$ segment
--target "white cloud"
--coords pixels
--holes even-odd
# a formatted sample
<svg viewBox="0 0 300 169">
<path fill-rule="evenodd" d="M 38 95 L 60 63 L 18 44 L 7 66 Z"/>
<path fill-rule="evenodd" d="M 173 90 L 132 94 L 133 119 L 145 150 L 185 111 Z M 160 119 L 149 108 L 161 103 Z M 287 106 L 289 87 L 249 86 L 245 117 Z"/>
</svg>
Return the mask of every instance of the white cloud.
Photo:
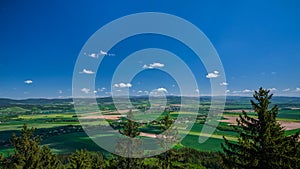
<svg viewBox="0 0 300 169">
<path fill-rule="evenodd" d="M 296 88 L 296 92 L 300 92 L 300 88 Z"/>
<path fill-rule="evenodd" d="M 89 74 L 93 74 L 96 73 L 91 70 L 83 69 L 83 71 L 79 73 Z"/>
<path fill-rule="evenodd" d="M 281 91 L 286 92 L 290 91 L 290 88 L 287 88 Z"/>
<path fill-rule="evenodd" d="M 247 94 L 255 92 L 253 91 L 255 90 L 245 89 L 241 91 L 239 90 L 232 91 L 233 94 L 239 94 L 243 93 Z M 225 92 L 227 93 L 231 91 L 229 91 L 229 90 Z"/>
<path fill-rule="evenodd" d="M 225 93 L 229 93 L 230 91 L 231 90 L 226 90 Z"/>
<path fill-rule="evenodd" d="M 100 50 L 100 54 L 103 55 L 107 55 L 107 52 Z"/>
<path fill-rule="evenodd" d="M 148 91 L 144 91 L 145 94 L 149 94 L 149 92 Z"/>
<path fill-rule="evenodd" d="M 199 89 L 196 89 L 195 92 L 198 93 L 200 92 Z"/>
<path fill-rule="evenodd" d="M 217 71 L 213 71 L 212 73 L 208 73 L 206 76 L 206 78 L 215 78 L 219 77 L 219 72 Z"/>
<path fill-rule="evenodd" d="M 132 84 L 128 83 L 121 83 L 117 84 L 114 84 L 113 87 L 118 88 L 128 88 L 132 87 Z"/>
<path fill-rule="evenodd" d="M 115 56 L 115 54 L 111 54 L 105 51 L 101 50 L 100 49 L 99 53 L 88 53 L 90 54 L 85 53 L 83 54 L 92 58 L 99 58 L 99 56 L 102 56 L 100 55 L 105 56 Z"/>
<path fill-rule="evenodd" d="M 105 91 L 107 89 L 104 87 L 100 88 L 99 87 L 98 91 L 101 92 Z"/>
<path fill-rule="evenodd" d="M 97 94 L 97 91 L 95 90 L 92 92 L 95 94 Z"/>
<path fill-rule="evenodd" d="M 64 92 L 62 90 L 58 90 L 58 93 L 61 94 Z"/>
<path fill-rule="evenodd" d="M 90 91 L 91 90 L 87 88 L 83 88 L 80 90 L 86 94 L 88 94 Z"/>
<path fill-rule="evenodd" d="M 157 88 L 159 89 L 155 89 L 159 92 L 163 92 L 168 93 L 167 89 L 163 88 Z"/>
<path fill-rule="evenodd" d="M 102 50 L 100 50 L 100 55 L 109 56 L 115 56 L 115 54 L 112 54 Z"/>
<path fill-rule="evenodd" d="M 96 53 L 91 53 L 89 54 L 88 55 L 88 56 L 94 58 L 98 58 L 100 56 Z"/>
<path fill-rule="evenodd" d="M 219 84 L 222 86 L 226 86 L 230 85 L 226 82 L 223 82 Z"/>
<path fill-rule="evenodd" d="M 159 88 L 152 90 L 150 93 L 150 95 L 158 96 L 162 94 L 168 93 L 167 89 L 163 88 Z"/>
<path fill-rule="evenodd" d="M 27 84 L 32 84 L 34 82 L 31 80 L 25 80 L 24 83 Z"/>
<path fill-rule="evenodd" d="M 268 90 L 270 90 L 270 92 L 273 92 L 278 90 L 275 88 L 269 88 Z"/>
<path fill-rule="evenodd" d="M 254 91 L 255 90 L 246 89 L 241 92 L 246 93 L 253 93 Z"/>
<path fill-rule="evenodd" d="M 164 64 L 156 62 L 153 63 L 148 65 L 145 64 L 143 67 L 144 69 L 148 69 L 161 68 L 165 66 Z"/>
</svg>

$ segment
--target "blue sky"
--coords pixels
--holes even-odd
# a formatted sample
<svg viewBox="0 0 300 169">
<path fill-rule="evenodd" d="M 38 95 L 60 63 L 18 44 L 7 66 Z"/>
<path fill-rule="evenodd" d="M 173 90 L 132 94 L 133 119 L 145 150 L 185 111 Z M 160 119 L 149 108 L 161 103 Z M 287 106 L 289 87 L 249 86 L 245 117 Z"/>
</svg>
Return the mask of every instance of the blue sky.
<svg viewBox="0 0 300 169">
<path fill-rule="evenodd" d="M 204 32 L 216 49 L 223 64 L 228 84 L 229 95 L 245 95 L 250 94 L 261 86 L 272 89 L 276 95 L 300 96 L 300 80 L 299 76 L 300 50 L 300 1 L 229 1 L 177 1 L 173 0 L 159 1 L 110 1 L 102 2 L 94 1 L 87 3 L 80 1 L 11 1 L 0 1 L 0 4 L 0 87 L 0 97 L 13 98 L 45 97 L 49 98 L 58 97 L 70 97 L 72 93 L 72 78 L 75 63 L 81 49 L 90 36 L 100 28 L 111 21 L 126 15 L 142 12 L 160 12 L 172 14 L 188 20 Z M 97 96 L 109 95 L 111 75 L 117 65 L 132 52 L 145 48 L 154 47 L 171 51 L 177 54 L 189 65 L 197 80 L 201 94 L 209 94 L 210 90 L 209 79 L 205 77 L 211 72 L 206 72 L 201 62 L 194 57 L 192 52 L 185 46 L 175 41 L 162 36 L 142 35 L 124 40 L 111 50 L 114 56 L 107 56 L 103 61 L 102 73 L 97 74 L 96 86 Z M 120 86 L 129 87 L 127 83 L 131 84 L 130 91 L 135 94 L 147 93 L 154 89 L 167 90 L 169 94 L 177 94 L 178 89 L 173 78 L 167 74 L 155 69 L 146 69 L 129 82 L 125 82 Z M 139 64 L 149 66 L 155 62 L 153 62 Z M 83 92 L 94 92 L 87 88 Z M 85 73 L 92 71 L 87 68 Z"/>
</svg>

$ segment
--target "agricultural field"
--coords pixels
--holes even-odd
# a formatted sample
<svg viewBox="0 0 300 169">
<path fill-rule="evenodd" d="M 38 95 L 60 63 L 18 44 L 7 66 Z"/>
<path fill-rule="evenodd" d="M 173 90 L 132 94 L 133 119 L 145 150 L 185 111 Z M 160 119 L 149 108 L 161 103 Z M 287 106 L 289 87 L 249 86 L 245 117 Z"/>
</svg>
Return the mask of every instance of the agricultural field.
<svg viewBox="0 0 300 169">
<path fill-rule="evenodd" d="M 40 135 L 42 139 L 42 144 L 48 145 L 54 153 L 61 154 L 67 154 L 83 148 L 92 151 L 101 151 L 106 152 L 90 139 L 88 135 L 84 132 L 83 128 L 91 128 L 109 123 L 116 130 L 120 129 L 120 124 L 125 118 L 128 111 L 132 110 L 135 119 L 141 123 L 139 129 L 141 133 L 139 137 L 153 137 L 162 132 L 159 122 L 164 116 L 169 111 L 171 118 L 176 119 L 180 114 L 188 116 L 190 112 L 180 112 L 180 97 L 176 97 L 172 96 L 167 98 L 168 102 L 164 112 L 150 112 L 146 111 L 150 105 L 147 97 L 135 97 L 130 99 L 133 105 L 129 110 L 117 111 L 111 98 L 102 98 L 97 99 L 99 112 L 91 112 L 83 114 L 76 114 L 74 108 L 72 99 L 55 99 L 51 100 L 43 99 L 14 100 L 6 99 L 0 99 L 0 152 L 6 155 L 12 150 L 9 140 L 14 132 L 18 134 L 23 125 L 26 124 L 30 127 L 36 128 L 36 134 Z M 250 116 L 256 117 L 255 113 L 251 110 L 251 106 L 249 100 L 252 98 L 244 97 L 228 97 L 224 111 L 220 113 L 220 118 L 218 126 L 212 126 L 217 128 L 212 135 L 206 133 L 202 133 L 202 137 L 209 137 L 203 144 L 198 142 L 201 130 L 205 124 L 206 118 L 210 105 L 210 97 L 204 97 L 200 99 L 199 112 L 197 118 L 190 131 L 188 131 L 183 127 L 178 128 L 178 133 L 187 135 L 181 141 L 178 147 L 188 147 L 203 151 L 221 151 L 221 145 L 224 141 L 223 136 L 232 142 L 236 142 L 236 133 L 232 126 L 236 124 L 236 119 L 243 110 L 247 112 Z M 287 136 L 300 130 L 300 98 L 284 97 L 274 97 L 272 104 L 276 104 L 279 108 L 278 121 L 285 127 Z M 110 137 L 109 133 L 108 135 L 102 135 L 96 137 Z M 88 101 L 85 109 L 88 110 L 89 106 Z"/>
</svg>

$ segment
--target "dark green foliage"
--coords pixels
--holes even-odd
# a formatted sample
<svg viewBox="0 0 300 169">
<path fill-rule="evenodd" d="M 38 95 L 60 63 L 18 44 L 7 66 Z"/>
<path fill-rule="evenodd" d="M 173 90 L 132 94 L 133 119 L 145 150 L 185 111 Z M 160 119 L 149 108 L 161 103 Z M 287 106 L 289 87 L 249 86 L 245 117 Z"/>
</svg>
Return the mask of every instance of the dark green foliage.
<svg viewBox="0 0 300 169">
<path fill-rule="evenodd" d="M 123 124 L 123 130 L 119 130 L 120 133 L 124 135 L 129 137 L 134 138 L 140 134 L 139 130 L 138 129 L 139 125 L 138 123 L 133 121 L 133 117 L 134 118 L 132 110 L 131 109 L 128 113 L 127 117 L 127 121 Z"/>
<path fill-rule="evenodd" d="M 46 169 L 58 168 L 60 165 L 60 163 L 56 155 L 52 154 L 50 148 L 47 146 L 43 146 L 40 152 L 40 158 L 41 168 Z"/>
<path fill-rule="evenodd" d="M 260 88 L 258 92 L 256 90 L 253 96 L 257 102 L 251 100 L 251 102 L 253 109 L 257 114 L 258 118 L 249 117 L 245 111 L 239 116 L 238 123 L 238 127 L 236 127 L 238 134 L 238 143 L 233 143 L 224 138 L 226 146 L 222 144 L 222 147 L 224 151 L 221 155 L 225 165 L 229 168 L 300 168 L 299 143 L 298 141 L 299 133 L 289 136 L 285 136 L 283 127 L 276 121 L 276 119 L 278 112 L 278 108 L 276 105 L 269 109 L 271 102 L 272 94 L 268 94 L 271 91 Z"/>
<path fill-rule="evenodd" d="M 87 150 L 76 150 L 76 152 L 72 154 L 69 158 L 69 164 L 68 168 L 73 169 L 91 169 L 92 167 L 92 160 Z"/>
<path fill-rule="evenodd" d="M 163 133 L 161 139 L 160 137 L 159 143 L 162 147 L 163 148 L 165 153 L 161 154 L 162 155 L 157 156 L 159 160 L 159 164 L 162 168 L 167 169 L 173 168 L 174 167 L 172 161 L 177 161 L 180 157 L 180 156 L 177 152 L 169 148 L 174 145 L 173 144 L 177 143 L 178 140 L 177 139 L 178 132 L 176 128 L 172 127 L 173 119 L 170 117 L 169 112 L 168 113 L 167 111 L 165 116 L 161 121 L 161 129 Z"/>
<path fill-rule="evenodd" d="M 26 124 L 21 131 L 21 136 L 17 137 L 14 133 L 12 138 L 11 143 L 15 148 L 14 153 L 11 158 L 12 162 L 12 167 L 15 168 L 35 168 L 39 167 L 39 156 L 40 148 L 39 144 L 41 140 L 40 141 L 40 137 L 36 136 L 33 135 L 34 131 L 34 129 L 33 128 L 29 129 Z"/>
<path fill-rule="evenodd" d="M 5 162 L 6 159 L 2 156 L 4 155 L 0 154 L 0 169 L 3 169 L 4 166 L 6 166 L 6 160 Z"/>
<path fill-rule="evenodd" d="M 143 160 L 141 159 L 133 158 L 129 158 L 118 156 L 114 157 L 113 157 L 109 159 L 109 168 L 112 169 L 126 169 L 128 168 L 133 169 L 137 169 L 144 168 Z"/>
<path fill-rule="evenodd" d="M 178 150 L 179 153 L 183 155 L 181 155 L 182 158 L 181 163 L 186 164 L 192 164 L 206 167 L 207 168 L 214 169 L 218 169 L 223 168 L 221 157 L 218 152 L 203 152 L 190 148 L 183 148 Z"/>
<path fill-rule="evenodd" d="M 133 157 L 137 157 L 144 153 L 143 152 L 143 151 L 139 149 L 139 148 L 141 144 L 141 140 L 139 138 L 135 138 L 140 135 L 140 133 L 138 129 L 139 128 L 139 124 L 138 123 L 133 121 L 134 117 L 133 113 L 130 109 L 127 116 L 127 120 L 123 123 L 122 127 L 123 129 L 118 131 L 125 136 L 120 138 L 119 138 L 118 142 L 116 145 L 116 153 L 122 156 L 120 156 L 111 158 L 110 161 L 110 168 L 140 168 L 142 164 L 140 159 Z"/>
<path fill-rule="evenodd" d="M 92 165 L 92 169 L 103 169 L 107 168 L 107 164 L 102 154 L 101 154 L 97 152 L 98 153 L 92 154 L 91 153 Z"/>
<path fill-rule="evenodd" d="M 11 143 L 14 147 L 14 154 L 9 157 L 10 158 L 5 159 L 4 165 L 8 168 L 16 168 L 37 169 L 47 169 L 58 168 L 59 166 L 59 162 L 56 156 L 52 154 L 49 148 L 45 146 L 41 148 L 39 144 L 41 140 L 39 136 L 34 136 L 34 130 L 33 128 L 29 129 L 26 124 L 24 125 L 20 136 L 15 136 L 17 135 L 13 134 L 13 138 L 11 139 Z"/>
<path fill-rule="evenodd" d="M 82 149 L 80 150 L 76 150 L 76 152 L 72 154 L 71 155 L 69 158 L 69 162 L 67 165 L 68 167 L 66 168 L 75 169 L 104 169 L 108 167 L 104 158 L 101 154 L 97 153 L 88 152 L 87 150 L 82 150 Z"/>
</svg>

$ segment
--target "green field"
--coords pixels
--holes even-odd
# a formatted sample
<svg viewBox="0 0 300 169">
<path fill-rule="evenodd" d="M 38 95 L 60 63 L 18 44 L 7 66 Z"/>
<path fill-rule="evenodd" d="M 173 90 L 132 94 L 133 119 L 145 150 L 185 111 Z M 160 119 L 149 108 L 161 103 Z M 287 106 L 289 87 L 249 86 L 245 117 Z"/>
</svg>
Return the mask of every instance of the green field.
<svg viewBox="0 0 300 169">
<path fill-rule="evenodd" d="M 91 151 L 104 151 L 86 135 L 81 126 L 70 100 L 69 102 L 65 100 L 55 100 L 54 104 L 50 99 L 47 103 L 44 99 L 43 104 L 39 104 L 39 99 L 27 103 L 26 101 L 11 101 L 8 105 L 2 100 L 0 110 L 0 152 L 7 156 L 7 151 L 12 151 L 9 141 L 13 132 L 18 134 L 24 123 L 31 127 L 37 128 L 36 133 L 42 136 L 43 140 L 42 144 L 49 145 L 53 152 L 60 154 L 67 154 L 76 150 L 84 148 Z M 202 145 L 198 142 L 201 130 L 205 121 L 205 116 L 210 106 L 209 99 L 206 98 L 200 102 L 200 108 L 197 120 L 189 132 L 183 129 L 178 129 L 178 133 L 187 134 L 182 140 L 180 146 L 189 147 L 203 151 L 221 151 L 221 143 L 224 143 L 223 136 L 232 142 L 236 141 L 236 132 L 226 123 L 219 123 L 212 135 L 202 132 L 202 136 L 208 138 Z M 279 105 L 279 111 L 278 120 L 283 121 L 296 122 L 300 122 L 300 109 L 300 99 L 275 98 L 275 104 Z M 148 133 L 157 134 L 161 133 L 160 125 L 148 122 L 157 121 L 164 117 L 165 113 L 135 113 L 135 119 L 140 120 L 144 120 L 145 124 L 139 128 L 141 132 Z M 248 98 L 228 98 L 226 105 L 224 115 L 237 116 L 241 113 L 233 112 L 231 110 L 249 110 L 250 106 Z M 110 113 L 116 110 L 109 99 L 105 100 L 98 100 L 99 104 L 99 109 L 103 111 L 103 114 L 114 115 L 119 113 Z M 134 105 L 138 108 L 143 108 L 148 105 L 147 101 L 143 98 L 134 98 Z M 84 122 L 84 126 L 92 126 L 103 125 L 97 120 L 91 119 Z M 180 115 L 188 116 L 190 112 L 185 112 L 171 111 L 171 117 L 175 119 Z M 167 102 L 174 104 L 178 104 L 178 98 L 172 98 Z M 286 131 L 287 136 L 292 134 L 300 130 L 300 129 Z M 110 123 L 117 126 L 119 120 L 109 120 Z M 253 112 L 248 114 L 252 116 L 256 116 Z M 100 137 L 110 137 L 108 135 Z"/>
</svg>

